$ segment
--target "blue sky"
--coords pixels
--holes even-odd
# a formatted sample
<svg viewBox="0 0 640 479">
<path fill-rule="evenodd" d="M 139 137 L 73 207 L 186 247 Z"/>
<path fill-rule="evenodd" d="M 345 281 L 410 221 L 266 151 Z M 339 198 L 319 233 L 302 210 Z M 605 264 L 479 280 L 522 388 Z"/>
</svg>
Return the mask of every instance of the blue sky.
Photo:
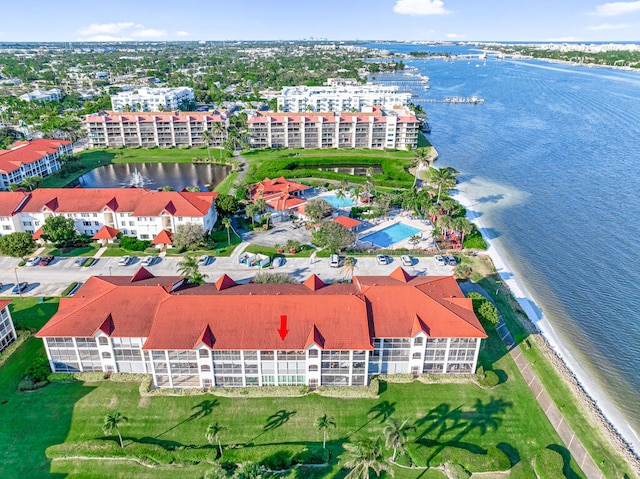
<svg viewBox="0 0 640 479">
<path fill-rule="evenodd" d="M 75 0 L 63 0 L 56 2 L 32 0 L 26 9 L 24 3 L 12 1 L 3 6 L 0 21 L 0 41 L 159 40 L 269 40 L 323 38 L 338 40 L 371 39 L 412 40 L 579 41 L 638 41 L 640 29 L 640 1 L 556 0 L 212 0 L 205 1 L 145 0 L 110 0 L 106 2 L 90 2 Z"/>
</svg>

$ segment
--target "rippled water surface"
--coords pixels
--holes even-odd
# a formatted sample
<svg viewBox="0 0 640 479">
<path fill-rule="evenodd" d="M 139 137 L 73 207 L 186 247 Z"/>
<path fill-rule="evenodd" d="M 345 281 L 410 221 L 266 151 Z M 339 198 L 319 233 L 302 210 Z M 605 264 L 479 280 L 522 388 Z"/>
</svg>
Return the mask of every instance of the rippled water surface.
<svg viewBox="0 0 640 479">
<path fill-rule="evenodd" d="M 501 247 L 560 337 L 636 431 L 640 431 L 640 300 L 639 280 L 640 254 L 636 246 L 640 235 L 640 160 L 640 73 L 534 61 L 489 60 L 485 62 L 477 60 L 415 60 L 407 62 L 431 78 L 431 90 L 419 92 L 422 98 L 468 97 L 474 95 L 485 99 L 484 105 L 425 104 L 432 130 L 430 139 L 440 152 L 439 165 L 450 165 L 462 172 L 460 190 L 474 202 L 497 245 Z M 392 49 L 410 51 L 428 47 L 402 45 Z"/>
</svg>

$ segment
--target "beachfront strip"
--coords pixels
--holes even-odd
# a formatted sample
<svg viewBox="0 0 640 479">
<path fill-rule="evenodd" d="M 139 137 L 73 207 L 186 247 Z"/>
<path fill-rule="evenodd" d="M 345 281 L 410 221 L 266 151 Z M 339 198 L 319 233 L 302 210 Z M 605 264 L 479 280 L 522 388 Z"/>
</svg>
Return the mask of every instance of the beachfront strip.
<svg viewBox="0 0 640 479">
<path fill-rule="evenodd" d="M 406 108 L 383 110 L 378 107 L 365 107 L 360 112 L 296 113 L 260 112 L 248 119 L 248 128 L 249 142 L 252 148 L 352 148 L 389 149 L 412 149 L 417 147 L 420 124 L 416 116 Z"/>
<path fill-rule="evenodd" d="M 47 188 L 30 191 L 0 192 L 0 235 L 10 234 L 14 232 L 25 232 L 33 234 L 38 241 L 42 232 L 42 226 L 49 217 L 61 216 L 73 219 L 75 228 L 78 232 L 106 242 L 112 242 L 118 233 L 144 240 L 151 240 L 158 245 L 162 244 L 171 245 L 170 236 L 182 224 L 193 223 L 201 225 L 205 233 L 211 231 L 218 218 L 215 202 L 218 192 L 176 192 L 152 191 L 142 188 L 97 188 L 93 189 L 73 188 Z"/>
<path fill-rule="evenodd" d="M 156 277 L 142 267 L 131 277 L 109 276 L 92 277 L 70 298 L 61 298 L 59 310 L 35 336 L 43 339 L 52 370 L 60 372 L 150 373 L 156 387 L 190 388 L 301 385 L 313 388 L 323 385 L 342 386 L 367 385 L 372 374 L 475 373 L 481 340 L 487 336 L 473 311 L 471 300 L 464 297 L 454 278 L 449 276 L 411 276 L 400 267 L 388 276 L 354 276 L 351 284 L 326 284 L 314 274 L 302 284 L 238 284 L 224 273 L 214 284 L 191 285 L 181 277 Z"/>
<path fill-rule="evenodd" d="M 60 156 L 72 154 L 72 146 L 70 141 L 47 139 L 37 139 L 33 140 L 16 142 L 11 150 L 0 150 L 0 190 L 7 190 L 12 183 L 18 184 L 26 178 L 35 176 L 44 177 L 61 169 Z"/>
</svg>

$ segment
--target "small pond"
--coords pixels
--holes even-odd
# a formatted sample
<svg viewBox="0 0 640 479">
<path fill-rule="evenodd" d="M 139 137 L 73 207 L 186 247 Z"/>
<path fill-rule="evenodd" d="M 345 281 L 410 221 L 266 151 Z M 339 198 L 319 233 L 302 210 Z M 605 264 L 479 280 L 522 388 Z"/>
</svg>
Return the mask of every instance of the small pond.
<svg viewBox="0 0 640 479">
<path fill-rule="evenodd" d="M 158 189 L 168 185 L 178 191 L 190 186 L 199 186 L 203 191 L 212 190 L 232 171 L 230 166 L 183 163 L 117 163 L 99 167 L 83 175 L 74 184 L 87 188 L 142 187 L 153 189 Z"/>
</svg>

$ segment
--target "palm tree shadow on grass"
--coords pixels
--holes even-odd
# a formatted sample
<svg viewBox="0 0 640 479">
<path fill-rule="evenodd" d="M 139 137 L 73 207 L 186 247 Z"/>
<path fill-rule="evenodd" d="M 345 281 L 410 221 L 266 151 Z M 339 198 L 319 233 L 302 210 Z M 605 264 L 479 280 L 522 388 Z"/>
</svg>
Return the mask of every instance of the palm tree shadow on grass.
<svg viewBox="0 0 640 479">
<path fill-rule="evenodd" d="M 472 431 L 477 430 L 483 435 L 490 430 L 497 430 L 502 421 L 501 417 L 513 403 L 491 398 L 485 404 L 478 398 L 470 411 L 462 411 L 460 407 L 452 410 L 448 404 L 441 404 L 427 413 L 427 415 L 416 422 L 418 428 L 432 421 L 431 425 L 421 432 L 415 442 L 428 448 L 430 453 L 426 460 L 426 465 L 430 467 L 431 461 L 447 447 L 461 448 L 477 454 L 486 454 L 487 450 L 475 444 L 461 441 Z M 426 438 L 432 431 L 436 431 L 436 438 Z"/>
<path fill-rule="evenodd" d="M 248 446 L 253 445 L 253 442 L 268 431 L 278 428 L 289 421 L 291 417 L 297 413 L 297 411 L 289 411 L 282 409 L 276 412 L 267 418 L 265 425 L 263 427 L 263 431 L 259 434 L 250 440 L 244 445 Z"/>
<path fill-rule="evenodd" d="M 368 420 L 364 423 L 357 429 L 351 433 L 347 434 L 347 437 L 359 432 L 369 424 L 374 421 L 378 419 L 380 424 L 386 421 L 395 411 L 396 407 L 396 403 L 391 403 L 385 400 L 375 405 L 367 412 L 367 416 L 370 416 Z"/>
<path fill-rule="evenodd" d="M 216 399 L 212 400 L 204 400 L 190 409 L 195 410 L 190 416 L 171 427 L 170 428 L 155 436 L 155 439 L 157 439 L 176 428 L 185 423 L 193 420 L 203 418 L 210 415 L 213 411 L 214 407 L 219 405 L 219 401 Z"/>
</svg>

